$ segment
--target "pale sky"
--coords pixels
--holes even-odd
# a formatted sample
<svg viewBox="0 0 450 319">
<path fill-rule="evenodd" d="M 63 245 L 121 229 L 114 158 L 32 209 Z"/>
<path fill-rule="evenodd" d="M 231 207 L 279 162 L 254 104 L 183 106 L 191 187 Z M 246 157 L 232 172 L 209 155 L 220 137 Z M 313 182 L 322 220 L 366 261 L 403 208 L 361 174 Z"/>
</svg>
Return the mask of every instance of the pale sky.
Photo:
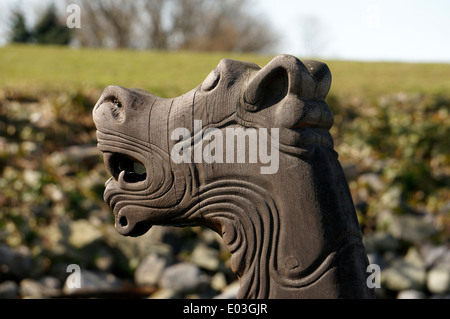
<svg viewBox="0 0 450 319">
<path fill-rule="evenodd" d="M 302 0 L 253 0 L 255 12 L 268 20 L 280 36 L 280 44 L 269 51 L 273 54 L 289 53 L 301 58 L 308 57 L 348 60 L 380 61 L 431 62 L 450 62 L 450 0 Z M 28 4 L 47 6 L 48 0 L 0 0 L 0 44 L 5 44 L 5 31 L 6 9 L 19 3 L 26 9 Z"/>
<path fill-rule="evenodd" d="M 267 17 L 278 30 L 284 34 L 284 38 L 277 49 L 278 53 L 287 53 L 299 56 L 309 54 L 305 44 L 318 43 L 316 51 L 319 57 L 334 58 L 349 60 L 378 60 L 420 62 L 450 62 L 450 0 L 301 0 L 256 0 L 260 4 L 259 11 L 264 12 Z M 314 39 L 306 41 L 301 27 L 311 20 L 315 21 L 313 29 L 318 30 Z"/>
</svg>

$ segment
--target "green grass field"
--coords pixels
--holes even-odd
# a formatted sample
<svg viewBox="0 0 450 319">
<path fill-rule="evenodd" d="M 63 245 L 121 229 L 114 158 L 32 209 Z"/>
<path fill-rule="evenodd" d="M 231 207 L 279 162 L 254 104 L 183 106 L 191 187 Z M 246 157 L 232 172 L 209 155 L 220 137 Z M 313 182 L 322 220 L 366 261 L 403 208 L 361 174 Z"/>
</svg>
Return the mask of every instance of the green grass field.
<svg viewBox="0 0 450 319">
<path fill-rule="evenodd" d="M 200 84 L 222 58 L 230 58 L 264 65 L 273 58 L 269 55 L 217 53 L 141 51 L 96 49 L 71 49 L 66 47 L 40 46 L 8 46 L 0 48 L 0 88 L 23 89 L 30 91 L 52 91 L 91 88 L 101 88 L 113 84 L 128 87 L 139 87 L 165 97 L 171 97 L 184 93 Z M 412 92 L 440 94 L 450 92 L 450 64 L 373 63 L 338 61 L 326 61 L 334 75 L 331 93 L 340 96 L 349 96 L 369 98 L 396 92 Z"/>
<path fill-rule="evenodd" d="M 265 56 L 182 52 L 133 51 L 129 50 L 85 49 L 72 49 L 64 47 L 14 46 L 0 48 L 0 75 L 0 87 L 49 91 L 71 89 L 96 88 L 103 88 L 108 85 L 119 85 L 127 87 L 139 87 L 165 97 L 177 95 L 190 90 L 200 84 L 222 58 L 231 58 L 243 60 L 251 60 L 257 63 L 265 64 L 271 58 Z"/>
</svg>

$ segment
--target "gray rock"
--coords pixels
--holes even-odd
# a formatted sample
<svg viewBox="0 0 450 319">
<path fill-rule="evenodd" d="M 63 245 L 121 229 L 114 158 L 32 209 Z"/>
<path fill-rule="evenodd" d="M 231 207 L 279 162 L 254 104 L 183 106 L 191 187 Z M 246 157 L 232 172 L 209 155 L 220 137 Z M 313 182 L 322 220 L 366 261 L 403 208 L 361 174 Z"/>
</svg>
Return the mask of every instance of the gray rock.
<svg viewBox="0 0 450 319">
<path fill-rule="evenodd" d="M 227 287 L 227 281 L 225 276 L 224 273 L 220 272 L 217 272 L 211 279 L 211 288 L 217 291 L 221 291 L 225 288 Z"/>
<path fill-rule="evenodd" d="M 235 299 L 237 298 L 237 294 L 240 288 L 240 286 L 239 281 L 236 280 L 226 287 L 222 293 L 214 297 L 214 299 Z"/>
<path fill-rule="evenodd" d="M 397 249 L 399 244 L 398 240 L 390 233 L 386 232 L 375 232 L 374 234 L 368 235 L 363 238 L 363 242 L 368 253 L 377 252 L 392 251 Z"/>
<path fill-rule="evenodd" d="M 389 228 L 389 230 L 395 238 L 414 243 L 420 243 L 428 239 L 433 235 L 437 234 L 438 230 L 432 217 L 428 215 L 423 216 L 406 214 L 404 215 L 396 216 L 392 216 L 392 222 Z"/>
<path fill-rule="evenodd" d="M 381 279 L 382 277 L 382 285 L 384 285 L 389 289 L 397 291 L 415 289 L 423 289 L 425 283 L 426 277 L 425 271 L 410 264 L 406 262 L 402 261 L 398 261 L 398 262 L 382 271 Z"/>
<path fill-rule="evenodd" d="M 450 293 L 450 265 L 440 264 L 433 268 L 428 272 L 427 281 L 427 287 L 431 293 L 436 294 L 446 294 Z"/>
<path fill-rule="evenodd" d="M 36 280 L 25 278 L 20 283 L 19 290 L 22 297 L 34 298 L 38 298 L 55 296 L 59 294 L 59 290 L 55 287 L 48 286 L 42 282 Z"/>
<path fill-rule="evenodd" d="M 137 268 L 141 260 L 152 253 L 158 253 L 159 255 L 170 256 L 172 255 L 172 246 L 162 243 L 160 239 L 161 234 L 164 230 L 164 228 L 159 226 L 155 226 L 147 233 L 141 236 L 142 240 L 137 240 L 131 237 L 126 237 L 117 232 L 113 225 L 105 225 L 104 230 L 105 242 L 107 242 L 109 246 L 115 249 L 126 258 L 130 268 L 135 269 Z"/>
<path fill-rule="evenodd" d="M 140 286 L 153 286 L 157 285 L 161 277 L 164 270 L 169 263 L 166 257 L 156 254 L 152 254 L 147 256 L 141 261 L 134 274 L 135 283 Z"/>
<path fill-rule="evenodd" d="M 172 290 L 179 293 L 194 293 L 202 289 L 209 283 L 209 279 L 206 275 L 202 273 L 198 266 L 192 263 L 186 262 L 173 265 L 165 269 L 160 282 L 160 286 L 164 289 Z"/>
<path fill-rule="evenodd" d="M 448 262 L 450 265 L 450 251 L 445 245 L 441 245 L 437 246 L 427 243 L 420 247 L 420 252 L 426 265 L 426 267 L 430 268 L 441 261 L 442 260 L 446 260 L 443 262 Z"/>
<path fill-rule="evenodd" d="M 43 186 L 43 195 L 51 199 L 52 201 L 56 202 L 60 202 L 65 199 L 65 195 L 59 186 L 54 184 L 47 184 Z"/>
<path fill-rule="evenodd" d="M 414 290 L 403 290 L 405 291 L 400 291 L 397 296 L 397 299 L 425 299 L 426 297 L 426 296 L 422 291 Z"/>
<path fill-rule="evenodd" d="M 387 210 L 391 210 L 396 208 L 400 206 L 401 204 L 401 198 L 402 190 L 397 186 L 392 186 L 394 187 L 390 187 L 382 193 L 382 194 L 379 198 L 379 204 Z"/>
<path fill-rule="evenodd" d="M 220 265 L 220 259 L 219 261 L 220 254 L 219 250 L 209 247 L 203 243 L 199 243 L 195 248 L 192 253 L 190 260 L 198 266 L 204 269 L 212 271 L 217 271 Z"/>
<path fill-rule="evenodd" d="M 172 290 L 168 289 L 160 289 L 154 293 L 148 298 L 153 299 L 182 299 L 183 297 L 182 295 Z"/>
<path fill-rule="evenodd" d="M 410 249 L 405 257 L 396 259 L 385 269 L 381 271 L 381 285 L 388 289 L 396 291 L 411 290 L 423 290 L 426 284 L 426 272 L 425 265 L 419 257 L 416 249 Z"/>
<path fill-rule="evenodd" d="M 89 221 L 85 219 L 82 219 L 74 221 L 70 224 L 70 229 L 69 242 L 73 247 L 77 248 L 81 248 L 90 244 L 96 240 L 102 238 L 102 234 L 100 230 Z"/>
<path fill-rule="evenodd" d="M 16 282 L 8 280 L 4 282 L 0 283 L 0 299 L 10 299 L 15 298 L 19 296 L 19 288 Z"/>
<path fill-rule="evenodd" d="M 379 192 L 384 189 L 386 185 L 384 183 L 379 175 L 375 173 L 367 173 L 358 177 L 358 183 L 361 184 L 366 185 L 372 190 L 376 192 Z"/>
<path fill-rule="evenodd" d="M 210 247 L 216 247 L 216 246 L 220 248 L 221 245 L 223 245 L 223 241 L 221 237 L 217 232 L 212 230 L 208 228 L 203 228 L 199 236 L 200 240 L 207 244 Z M 226 247 L 223 248 L 226 250 Z"/>
<path fill-rule="evenodd" d="M 23 278 L 31 275 L 33 271 L 34 266 L 34 262 L 30 250 L 25 246 L 21 246 L 14 249 L 4 244 L 0 244 L 0 274 L 10 274 L 19 278 Z"/>
<path fill-rule="evenodd" d="M 56 289 L 60 289 L 61 287 L 61 283 L 59 279 L 55 277 L 50 276 L 46 276 L 39 279 L 39 281 L 40 283 L 49 288 Z"/>
<path fill-rule="evenodd" d="M 412 247 L 408 249 L 407 253 L 404 258 L 406 262 L 408 262 L 415 266 L 419 268 L 426 269 L 426 266 L 424 261 L 417 248 L 416 247 Z"/>
<path fill-rule="evenodd" d="M 92 271 L 86 270 L 81 270 L 81 278 L 80 287 L 72 287 L 68 282 L 69 278 L 67 279 L 63 288 L 63 292 L 66 294 L 71 294 L 91 292 L 100 291 L 108 291 L 116 289 L 122 287 L 123 283 L 121 280 L 112 274 Z"/>
</svg>

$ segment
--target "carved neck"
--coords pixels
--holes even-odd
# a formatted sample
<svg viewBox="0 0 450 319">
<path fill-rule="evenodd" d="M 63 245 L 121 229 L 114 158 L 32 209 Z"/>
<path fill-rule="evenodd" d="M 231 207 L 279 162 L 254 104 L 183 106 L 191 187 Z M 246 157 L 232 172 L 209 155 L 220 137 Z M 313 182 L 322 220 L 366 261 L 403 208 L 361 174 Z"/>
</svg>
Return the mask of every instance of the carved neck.
<svg viewBox="0 0 450 319">
<path fill-rule="evenodd" d="M 335 255 L 339 253 L 339 249 L 352 241 L 360 241 L 357 221 L 347 217 L 354 207 L 345 184 L 345 178 L 340 175 L 341 169 L 335 157 L 327 161 L 326 156 L 317 168 L 312 163 L 318 162 L 317 158 L 310 162 L 289 158 L 289 162 L 303 167 L 294 167 L 292 174 L 288 169 L 276 177 L 271 177 L 272 187 L 265 188 L 250 181 L 231 179 L 215 180 L 200 189 L 195 215 L 202 218 L 206 225 L 216 230 L 220 234 L 231 253 L 231 269 L 239 277 L 241 287 L 237 298 L 282 298 L 299 297 L 298 290 L 308 286 L 319 279 L 332 266 Z M 333 186 L 328 185 L 331 179 Z"/>
<path fill-rule="evenodd" d="M 266 190 L 256 184 L 241 180 L 232 180 L 228 179 L 213 182 L 207 185 L 200 193 L 198 206 L 196 210 L 196 215 L 207 220 L 206 224 L 217 231 L 222 237 L 231 254 L 231 269 L 239 277 L 241 287 L 237 298 L 269 298 L 269 279 L 270 265 L 274 265 L 279 228 L 279 220 L 278 211 L 274 201 Z"/>
</svg>

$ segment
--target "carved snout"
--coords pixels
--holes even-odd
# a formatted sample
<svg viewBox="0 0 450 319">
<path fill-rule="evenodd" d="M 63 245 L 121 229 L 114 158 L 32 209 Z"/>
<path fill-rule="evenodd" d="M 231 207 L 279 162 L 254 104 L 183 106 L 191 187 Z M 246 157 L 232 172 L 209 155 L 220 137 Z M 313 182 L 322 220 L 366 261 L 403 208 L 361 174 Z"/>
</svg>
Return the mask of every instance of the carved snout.
<svg viewBox="0 0 450 319">
<path fill-rule="evenodd" d="M 118 86 L 108 86 L 103 92 L 100 98 L 93 109 L 93 118 L 96 126 L 99 131 L 113 131 L 119 133 L 126 133 L 126 135 L 134 137 L 144 141 L 148 138 L 148 116 L 153 103 L 157 97 L 143 90 L 137 89 L 129 89 Z"/>
<path fill-rule="evenodd" d="M 110 116 L 119 123 L 123 123 L 126 119 L 126 115 L 125 106 L 129 105 L 129 90 L 119 86 L 109 86 L 103 90 L 102 95 L 97 103 L 94 108 L 94 120 L 101 121 L 101 118 L 105 116 Z"/>
<path fill-rule="evenodd" d="M 151 105 L 157 97 L 144 90 L 134 88 L 130 89 L 119 86 L 107 86 L 104 90 L 100 98 L 94 108 L 94 120 L 101 121 L 99 117 L 109 116 L 119 123 L 124 123 L 129 118 L 133 118 L 137 114 L 138 118 L 143 113 L 138 114 L 146 109 L 150 109 Z"/>
</svg>

